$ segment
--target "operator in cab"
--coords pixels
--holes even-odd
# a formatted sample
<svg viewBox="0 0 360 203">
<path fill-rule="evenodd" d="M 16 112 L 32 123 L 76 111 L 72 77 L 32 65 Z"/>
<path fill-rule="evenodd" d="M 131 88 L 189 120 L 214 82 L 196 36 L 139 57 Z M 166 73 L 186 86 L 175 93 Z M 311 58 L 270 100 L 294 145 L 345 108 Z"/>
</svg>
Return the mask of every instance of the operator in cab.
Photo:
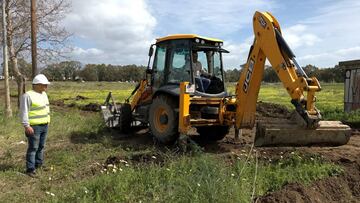
<svg viewBox="0 0 360 203">
<path fill-rule="evenodd" d="M 193 73 L 195 77 L 195 81 L 197 86 L 197 89 L 201 91 L 201 92 L 205 92 L 209 86 L 211 82 L 211 80 L 206 77 L 210 77 L 210 74 L 203 70 L 201 62 L 198 61 L 198 53 L 194 51 L 192 52 L 193 66 Z"/>
</svg>

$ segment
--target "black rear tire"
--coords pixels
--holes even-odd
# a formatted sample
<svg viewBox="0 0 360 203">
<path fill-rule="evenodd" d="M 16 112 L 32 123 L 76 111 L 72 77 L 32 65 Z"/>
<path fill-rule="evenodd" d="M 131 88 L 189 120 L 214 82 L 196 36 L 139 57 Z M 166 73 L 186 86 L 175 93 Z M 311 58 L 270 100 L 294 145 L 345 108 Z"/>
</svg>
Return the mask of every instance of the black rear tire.
<svg viewBox="0 0 360 203">
<path fill-rule="evenodd" d="M 176 100 L 168 96 L 162 95 L 155 98 L 152 103 L 150 107 L 149 114 L 149 123 L 151 131 L 153 135 L 160 143 L 165 144 L 173 144 L 177 140 L 179 136 L 178 127 L 178 115 L 175 111 L 175 108 L 179 108 L 178 107 Z"/>
<path fill-rule="evenodd" d="M 210 141 L 211 142 L 221 140 L 229 133 L 229 126 L 204 126 L 200 127 L 197 127 L 197 131 L 199 134 L 202 140 Z"/>
<path fill-rule="evenodd" d="M 127 103 L 124 103 L 119 107 L 120 111 L 120 115 L 119 119 L 118 126 L 120 130 L 120 132 L 124 133 L 128 133 L 130 130 L 132 119 L 131 105 Z"/>
</svg>

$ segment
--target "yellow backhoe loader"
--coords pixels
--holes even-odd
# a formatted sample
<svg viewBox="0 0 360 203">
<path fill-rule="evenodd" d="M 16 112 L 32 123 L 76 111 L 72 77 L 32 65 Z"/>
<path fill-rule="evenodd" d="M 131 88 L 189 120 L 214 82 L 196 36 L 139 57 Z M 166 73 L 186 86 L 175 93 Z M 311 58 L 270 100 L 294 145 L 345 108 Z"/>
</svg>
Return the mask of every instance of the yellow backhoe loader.
<svg viewBox="0 0 360 203">
<path fill-rule="evenodd" d="M 153 136 L 159 141 L 165 144 L 175 143 L 181 133 L 186 135 L 190 128 L 195 127 L 199 135 L 209 140 L 220 140 L 228 134 L 230 127 L 234 126 L 236 134 L 241 128 L 253 128 L 255 124 L 255 118 L 256 104 L 263 74 L 266 59 L 268 60 L 290 96 L 295 109 L 291 120 L 274 121 L 270 123 L 258 123 L 255 141 L 255 146 L 282 145 L 342 145 L 348 142 L 351 130 L 349 126 L 344 125 L 337 121 L 321 121 L 321 114 L 315 106 L 315 93 L 322 89 L 316 77 L 309 77 L 298 64 L 293 53 L 283 38 L 280 26 L 277 20 L 268 12 L 256 12 L 253 17 L 254 41 L 250 49 L 247 61 L 236 87 L 235 95 L 230 95 L 226 92 L 222 54 L 229 52 L 222 48 L 223 44 L 222 40 L 204 37 L 193 34 L 177 34 L 160 38 L 150 47 L 148 67 L 144 79 L 140 81 L 128 99 L 123 103 L 118 103 L 114 101 L 110 92 L 102 109 L 106 123 L 110 127 L 118 128 L 125 133 L 134 125 L 144 125 L 149 127 Z M 150 63 L 155 47 L 156 49 L 152 67 Z"/>
</svg>

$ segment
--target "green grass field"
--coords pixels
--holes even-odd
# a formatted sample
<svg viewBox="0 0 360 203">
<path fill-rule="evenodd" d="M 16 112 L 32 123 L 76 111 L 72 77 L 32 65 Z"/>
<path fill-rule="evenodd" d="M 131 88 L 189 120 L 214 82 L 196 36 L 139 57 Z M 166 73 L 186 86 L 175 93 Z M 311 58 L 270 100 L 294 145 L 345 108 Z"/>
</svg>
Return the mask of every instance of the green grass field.
<svg viewBox="0 0 360 203">
<path fill-rule="evenodd" d="M 46 164 L 51 170 L 47 171 L 39 170 L 39 179 L 33 179 L 23 174 L 25 165 L 24 156 L 26 149 L 26 140 L 18 118 L 5 119 L 2 107 L 0 113 L 0 202 L 28 202 L 32 201 L 47 202 L 202 202 L 250 202 L 253 191 L 255 196 L 262 195 L 269 191 L 277 190 L 283 185 L 290 182 L 309 183 L 314 180 L 341 173 L 341 168 L 316 156 L 304 156 L 296 151 L 287 157 L 271 160 L 265 159 L 260 153 L 257 160 L 255 151 L 248 154 L 250 148 L 245 148 L 243 153 L 229 155 L 205 152 L 199 148 L 190 153 L 182 153 L 176 152 L 176 148 L 167 148 L 154 145 L 150 136 L 144 138 L 138 135 L 129 138 L 119 139 L 115 132 L 107 130 L 103 124 L 100 113 L 82 111 L 76 108 L 52 106 L 52 120 L 46 147 Z M 123 101 L 132 90 L 133 84 L 101 82 L 95 83 L 54 82 L 49 88 L 48 93 L 51 102 L 62 100 L 67 104 L 84 105 L 90 103 L 103 103 L 108 91 L 112 91 L 117 101 Z M 339 111 L 340 116 L 342 107 L 343 93 L 343 84 L 323 84 L 323 91 L 318 94 L 318 108 L 323 107 L 330 114 Z M 265 84 L 260 91 L 259 101 L 272 102 L 283 104 L 290 108 L 288 95 L 279 84 Z M 122 161 L 115 167 L 103 165 L 109 156 L 123 157 Z M 150 156 L 150 161 L 130 161 L 138 155 Z M 82 96 L 88 99 L 76 100 L 76 96 Z M 257 176 L 254 187 L 255 171 Z M 16 94 L 12 88 L 12 95 Z"/>
</svg>

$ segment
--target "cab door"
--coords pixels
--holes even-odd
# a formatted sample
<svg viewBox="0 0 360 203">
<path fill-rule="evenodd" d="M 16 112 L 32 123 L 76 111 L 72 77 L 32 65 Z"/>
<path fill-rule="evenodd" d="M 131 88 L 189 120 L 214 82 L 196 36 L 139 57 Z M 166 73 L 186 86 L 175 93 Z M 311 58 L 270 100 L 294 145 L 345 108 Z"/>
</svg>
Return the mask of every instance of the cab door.
<svg viewBox="0 0 360 203">
<path fill-rule="evenodd" d="M 178 84 L 181 82 L 192 82 L 191 77 L 191 61 L 189 44 L 189 40 L 173 40 L 171 43 L 171 48 L 169 62 L 169 70 L 168 83 L 174 84 Z"/>
<path fill-rule="evenodd" d="M 166 74 L 167 70 L 166 66 L 167 60 L 166 60 L 168 53 L 168 48 L 167 44 L 163 43 L 161 44 L 157 44 L 156 47 L 156 51 L 152 69 L 153 70 L 152 79 L 152 86 L 156 88 L 158 88 L 165 84 L 167 79 Z"/>
</svg>

